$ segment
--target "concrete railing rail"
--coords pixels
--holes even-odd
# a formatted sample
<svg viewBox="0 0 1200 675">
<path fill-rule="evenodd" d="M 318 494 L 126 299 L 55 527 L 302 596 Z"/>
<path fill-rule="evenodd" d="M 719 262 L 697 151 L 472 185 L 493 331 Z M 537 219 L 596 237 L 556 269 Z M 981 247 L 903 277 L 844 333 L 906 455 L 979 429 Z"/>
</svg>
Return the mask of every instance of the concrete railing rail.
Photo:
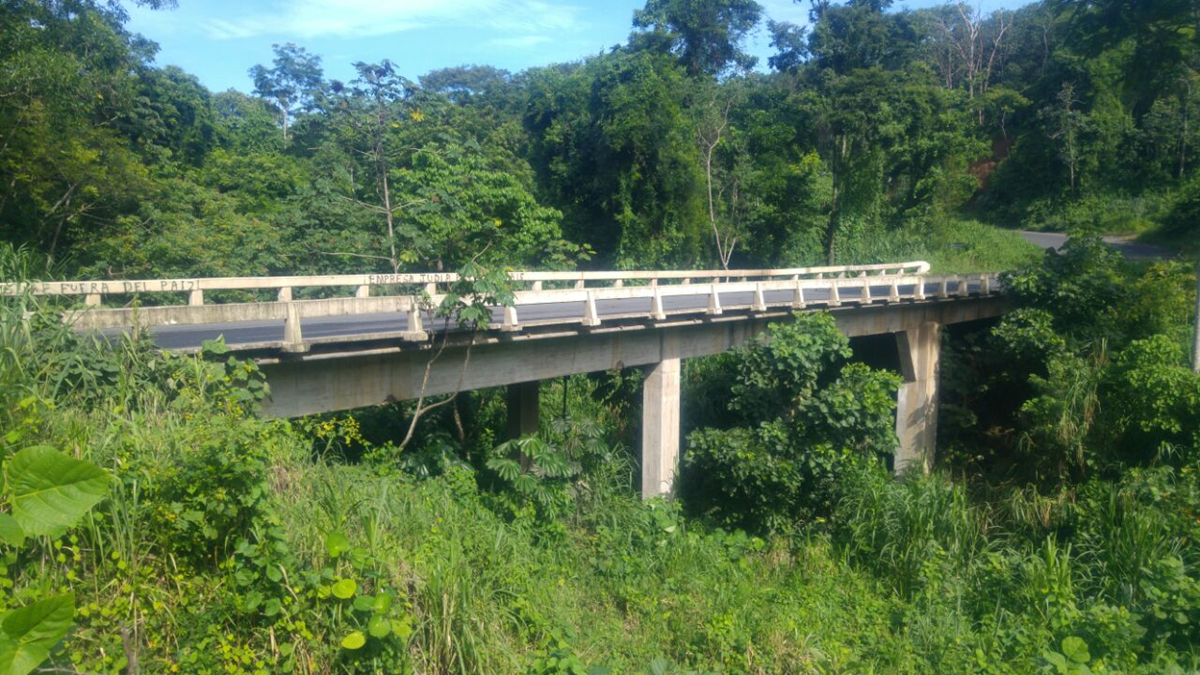
<svg viewBox="0 0 1200 675">
<path fill-rule="evenodd" d="M 712 281 L 697 284 L 695 278 L 715 279 L 688 272 L 691 283 L 516 291 L 513 307 L 496 308 L 497 315 L 490 328 L 511 332 L 546 324 L 580 324 L 585 327 L 599 327 L 603 321 L 634 319 L 665 321 L 677 315 L 720 315 L 726 310 L 770 311 L 782 308 L 839 307 L 845 303 L 858 305 L 932 300 L 998 293 L 998 274 L 942 275 L 911 274 L 855 275 L 861 271 L 847 268 L 844 278 L 803 278 L 803 273 L 790 273 L 786 279 L 773 278 L 776 274 L 748 275 L 767 277 L 757 281 Z M 428 308 L 441 302 L 443 295 L 431 295 L 426 303 L 421 296 L 346 297 L 329 299 L 128 308 L 92 307 L 67 313 L 64 319 L 80 330 L 101 330 L 132 327 L 232 324 L 248 322 L 284 322 L 283 342 L 255 346 L 278 347 L 291 352 L 306 352 L 313 341 L 304 339 L 301 323 L 303 319 L 370 314 L 401 313 L 407 315 L 406 328 L 388 336 L 411 342 L 427 338 Z M 582 303 L 580 315 L 521 322 L 522 308 L 553 303 Z M 644 299 L 643 311 L 616 313 L 597 312 L 598 301 Z M 705 299 L 700 306 L 668 308 L 663 300 L 679 295 Z M 751 302 L 729 303 L 734 294 Z M 363 335 L 356 339 L 376 339 L 381 335 Z"/>
<path fill-rule="evenodd" d="M 460 278 L 454 273 L 403 273 L 264 277 L 180 278 L 176 279 L 38 282 L 27 284 L 0 284 L 0 294 L 12 295 L 27 291 L 37 295 L 84 296 L 86 306 L 100 306 L 104 296 L 144 294 L 187 294 L 189 306 L 205 305 L 204 291 L 259 290 L 276 290 L 278 301 L 291 301 L 294 288 L 328 288 L 353 287 L 357 298 L 371 297 L 371 287 L 422 286 L 429 295 L 436 295 L 438 285 L 457 282 Z M 609 282 L 610 287 L 621 288 L 628 282 L 644 282 L 650 285 L 673 281 L 685 285 L 733 280 L 792 278 L 842 278 L 850 276 L 926 273 L 930 265 L 922 260 L 913 262 L 775 269 L 719 270 L 539 272 L 517 271 L 508 273 L 511 281 L 529 285 L 529 290 L 542 291 L 545 284 L 571 284 L 574 290 L 588 288 L 588 283 Z"/>
</svg>

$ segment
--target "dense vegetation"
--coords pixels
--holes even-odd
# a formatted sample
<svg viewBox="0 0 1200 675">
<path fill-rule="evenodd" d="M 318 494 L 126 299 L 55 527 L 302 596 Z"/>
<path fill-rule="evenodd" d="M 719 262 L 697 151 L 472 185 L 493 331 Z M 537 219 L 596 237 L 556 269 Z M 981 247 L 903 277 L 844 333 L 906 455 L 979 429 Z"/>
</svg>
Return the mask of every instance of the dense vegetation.
<svg viewBox="0 0 1200 675">
<path fill-rule="evenodd" d="M 1196 279 L 1181 262 L 1127 263 L 1085 232 L 1139 232 L 1181 243 L 1195 236 L 1200 193 L 1196 162 L 1197 9 L 1192 1 L 1046 0 L 984 17 L 965 5 L 892 12 L 889 0 L 814 1 L 811 28 L 767 21 L 752 0 L 651 0 L 635 14 L 629 42 L 583 61 L 509 73 L 485 66 L 447 68 L 408 81 L 394 63 L 359 64 L 353 82 L 325 79 L 318 57 L 293 44 L 277 46 L 275 62 L 250 68 L 255 92 L 211 92 L 181 69 L 153 65 L 154 44 L 125 30 L 120 4 L 98 0 L 0 1 L 0 280 L 462 269 L 487 282 L 491 301 L 503 302 L 502 268 L 758 266 L 928 258 L 940 270 L 1002 269 L 1016 309 L 1000 321 L 946 331 L 936 473 L 891 477 L 895 373 L 880 342 L 845 339 L 825 314 L 802 314 L 734 353 L 685 363 L 685 453 L 676 498 L 641 502 L 636 492 L 640 372 L 602 373 L 543 383 L 539 434 L 505 440 L 503 392 L 466 392 L 414 421 L 411 403 L 284 422 L 257 416 L 269 387 L 258 370 L 215 341 L 194 357 L 160 354 L 142 335 L 102 344 L 64 328 L 58 301 L 21 294 L 0 297 L 0 451 L 5 479 L 0 517 L 0 673 L 278 673 L 1030 673 L 1182 673 L 1200 670 L 1200 381 L 1186 363 Z M 1040 255 L 997 224 L 1077 232 L 1064 252 Z M 774 36 L 770 72 L 755 70 L 741 43 L 757 25 Z"/>
</svg>

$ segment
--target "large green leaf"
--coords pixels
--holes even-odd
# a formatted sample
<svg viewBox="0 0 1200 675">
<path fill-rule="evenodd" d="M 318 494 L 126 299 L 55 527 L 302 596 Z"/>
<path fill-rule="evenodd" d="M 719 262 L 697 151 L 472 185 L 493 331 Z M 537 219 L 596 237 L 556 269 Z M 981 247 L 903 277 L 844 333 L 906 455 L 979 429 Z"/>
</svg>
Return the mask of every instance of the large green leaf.
<svg viewBox="0 0 1200 675">
<path fill-rule="evenodd" d="M 0 539 L 11 546 L 18 547 L 24 542 L 25 534 L 14 518 L 8 514 L 0 513 Z"/>
<path fill-rule="evenodd" d="M 27 675 L 44 662 L 54 647 L 66 634 L 73 624 L 75 598 L 73 592 L 38 601 L 19 609 L 7 613 L 0 624 L 0 675 Z"/>
<path fill-rule="evenodd" d="M 35 446 L 20 451 L 9 461 L 7 469 L 12 502 L 12 514 L 25 534 L 32 536 L 54 534 L 76 523 L 86 512 L 106 495 L 109 476 L 105 471 L 89 463 L 71 458 L 47 446 Z"/>
</svg>

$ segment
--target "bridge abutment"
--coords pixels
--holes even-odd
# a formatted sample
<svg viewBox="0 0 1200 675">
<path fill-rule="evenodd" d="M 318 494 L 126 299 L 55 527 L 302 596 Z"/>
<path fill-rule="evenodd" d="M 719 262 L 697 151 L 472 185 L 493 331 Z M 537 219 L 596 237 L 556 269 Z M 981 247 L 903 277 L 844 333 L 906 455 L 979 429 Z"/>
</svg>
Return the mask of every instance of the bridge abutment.
<svg viewBox="0 0 1200 675">
<path fill-rule="evenodd" d="M 898 473 L 917 469 L 927 474 L 931 471 L 934 459 L 938 408 L 938 381 L 942 326 L 939 322 L 926 321 L 913 328 L 895 333 L 899 350 L 902 375 L 904 379 L 897 396 L 896 433 L 899 443 L 895 454 L 894 469 Z"/>
</svg>

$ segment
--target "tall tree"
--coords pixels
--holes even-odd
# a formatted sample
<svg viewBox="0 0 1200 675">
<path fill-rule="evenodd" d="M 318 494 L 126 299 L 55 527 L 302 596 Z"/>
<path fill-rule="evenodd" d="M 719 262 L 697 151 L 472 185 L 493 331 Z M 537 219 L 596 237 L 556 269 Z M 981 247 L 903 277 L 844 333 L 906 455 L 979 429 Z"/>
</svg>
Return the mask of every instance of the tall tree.
<svg viewBox="0 0 1200 675">
<path fill-rule="evenodd" d="M 762 7 L 753 0 L 649 0 L 644 8 L 635 11 L 633 24 L 635 28 L 652 32 L 647 41 L 664 46 L 678 56 L 690 75 L 719 75 L 732 66 L 750 69 L 757 60 L 742 50 L 742 45 L 747 35 L 758 23 L 762 14 Z"/>
<path fill-rule="evenodd" d="M 260 64 L 252 67 L 248 72 L 254 83 L 254 90 L 256 94 L 272 103 L 280 114 L 283 140 L 287 141 L 292 109 L 311 101 L 312 95 L 321 85 L 323 74 L 320 57 L 292 43 L 271 45 L 275 55 L 271 69 Z"/>
<path fill-rule="evenodd" d="M 339 254 L 386 260 L 394 274 L 400 270 L 401 259 L 397 246 L 397 214 L 416 203 L 395 203 L 393 196 L 391 170 L 399 153 L 412 150 L 398 147 L 392 130 L 401 124 L 407 112 L 407 99 L 412 88 L 411 83 L 397 73 L 392 62 L 386 59 L 377 64 L 358 62 L 353 64 L 359 76 L 346 87 L 337 81 L 332 84 L 334 98 L 331 123 L 340 142 L 349 147 L 351 156 L 366 158 L 377 201 L 368 202 L 352 194 L 346 198 L 366 209 L 382 216 L 385 225 L 387 257 L 371 253 L 333 252 Z"/>
</svg>

